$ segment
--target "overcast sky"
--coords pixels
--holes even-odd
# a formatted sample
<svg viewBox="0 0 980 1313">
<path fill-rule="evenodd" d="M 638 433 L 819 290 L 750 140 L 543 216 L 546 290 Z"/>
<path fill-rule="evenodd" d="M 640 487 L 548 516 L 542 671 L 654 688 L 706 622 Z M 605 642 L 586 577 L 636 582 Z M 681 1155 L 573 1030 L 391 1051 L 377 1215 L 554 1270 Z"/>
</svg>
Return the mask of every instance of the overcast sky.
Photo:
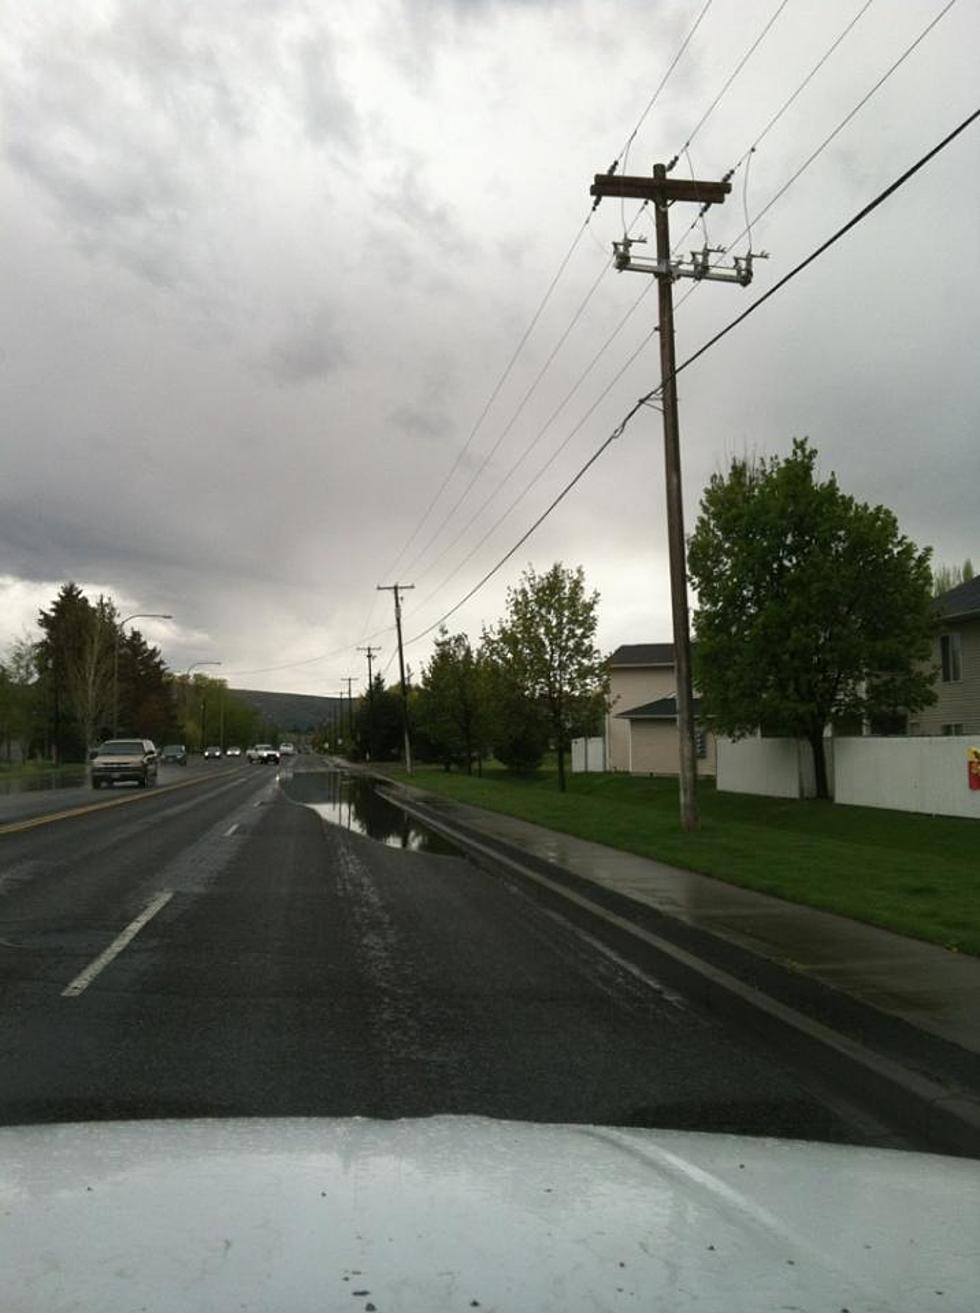
<svg viewBox="0 0 980 1313">
<path fill-rule="evenodd" d="M 172 612 L 173 622 L 138 622 L 174 669 L 216 660 L 233 686 L 333 694 L 345 675 L 366 676 L 358 644 L 380 644 L 382 668 L 395 656 L 391 596 L 375 585 L 406 582 L 406 639 L 437 621 L 506 552 L 639 397 L 660 381 L 655 337 L 615 379 L 655 324 L 656 290 L 649 275 L 602 270 L 638 206 L 605 200 L 583 232 L 592 178 L 618 155 L 700 14 L 701 23 L 631 143 L 625 172 L 645 173 L 692 141 L 675 174 L 714 179 L 736 164 L 853 18 L 860 19 L 734 177 L 731 197 L 707 216 L 710 244 L 748 248 L 740 234 L 947 3 L 940 0 L 712 0 L 550 0 L 358 0 L 5 0 L 0 11 L 3 457 L 0 473 L 0 649 L 25 632 L 65 579 L 112 595 L 123 612 Z M 784 454 L 805 433 L 849 493 L 893 508 L 904 531 L 945 563 L 980 557 L 980 240 L 980 122 L 848 236 L 682 376 L 679 389 L 687 528 L 692 528 L 704 482 L 735 453 Z M 753 247 L 770 252 L 749 290 L 722 283 L 676 284 L 678 359 L 685 358 L 979 106 L 980 5 L 960 0 L 752 229 Z M 526 565 L 580 564 L 601 596 L 601 646 L 671 638 L 660 415 L 645 408 L 556 511 L 493 580 L 447 622 L 475 636 L 503 613 L 506 590 Z M 508 375 L 504 372 L 577 233 L 568 263 Z M 701 119 L 776 10 L 779 16 L 708 117 Z M 672 237 L 681 238 L 697 211 L 681 204 L 671 211 Z M 431 635 L 407 648 L 414 670 L 429 657 Z M 654 237 L 650 215 L 639 215 L 632 235 Z"/>
</svg>

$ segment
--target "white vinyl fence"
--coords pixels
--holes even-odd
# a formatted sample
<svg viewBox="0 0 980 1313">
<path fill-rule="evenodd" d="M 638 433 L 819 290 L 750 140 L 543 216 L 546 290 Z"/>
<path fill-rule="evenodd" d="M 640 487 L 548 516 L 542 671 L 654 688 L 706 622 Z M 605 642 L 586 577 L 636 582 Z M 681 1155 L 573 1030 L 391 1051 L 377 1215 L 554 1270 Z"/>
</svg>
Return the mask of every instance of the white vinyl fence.
<svg viewBox="0 0 980 1313">
<path fill-rule="evenodd" d="M 815 796 L 815 780 L 811 750 L 806 742 L 794 739 L 752 737 L 736 741 L 720 738 L 717 742 L 717 786 L 719 790 L 777 797 L 798 798 Z M 833 794 L 835 741 L 826 738 L 825 747 L 830 790 Z"/>
<path fill-rule="evenodd" d="M 824 741 L 828 751 L 828 772 L 835 803 L 980 819 L 980 790 L 969 788 L 969 750 L 980 750 L 980 735 L 969 736 L 845 737 Z M 779 797 L 808 797 L 814 794 L 811 752 L 807 743 L 793 739 L 751 738 L 736 742 L 719 738 L 717 787 L 721 790 Z"/>
<path fill-rule="evenodd" d="M 572 744 L 571 769 L 573 773 L 602 772 L 606 771 L 606 747 L 604 737 L 594 737 L 573 739 Z"/>
<path fill-rule="evenodd" d="M 841 739 L 837 741 L 836 766 L 836 802 L 841 803 L 941 815 L 980 818 L 980 791 L 969 788 L 968 750 L 980 747 L 980 735 L 964 736 Z"/>
</svg>

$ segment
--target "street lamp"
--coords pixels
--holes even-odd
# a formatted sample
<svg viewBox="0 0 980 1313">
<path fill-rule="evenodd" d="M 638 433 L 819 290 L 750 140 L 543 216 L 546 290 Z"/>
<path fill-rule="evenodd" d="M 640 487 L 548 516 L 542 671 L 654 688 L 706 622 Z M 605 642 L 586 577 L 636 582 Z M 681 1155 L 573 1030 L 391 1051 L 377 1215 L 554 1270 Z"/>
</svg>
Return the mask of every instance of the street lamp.
<svg viewBox="0 0 980 1313">
<path fill-rule="evenodd" d="M 172 614 L 158 613 L 134 613 L 122 618 L 115 632 L 113 679 L 113 737 L 119 736 L 118 679 L 119 645 L 120 636 L 126 624 L 137 618 L 148 618 L 173 619 Z"/>
<path fill-rule="evenodd" d="M 206 697 L 202 695 L 201 704 L 201 750 L 203 754 L 205 746 L 206 710 Z M 200 661 L 192 664 L 187 668 L 186 676 L 189 680 L 192 671 L 201 667 L 208 666 L 222 666 L 222 661 Z"/>
</svg>

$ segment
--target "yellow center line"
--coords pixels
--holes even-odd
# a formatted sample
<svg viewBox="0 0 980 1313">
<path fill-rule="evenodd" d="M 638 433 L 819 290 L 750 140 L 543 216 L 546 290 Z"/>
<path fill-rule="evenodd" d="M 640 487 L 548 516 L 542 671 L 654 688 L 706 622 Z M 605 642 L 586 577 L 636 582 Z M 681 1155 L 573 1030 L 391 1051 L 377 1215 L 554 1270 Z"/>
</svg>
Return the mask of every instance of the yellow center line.
<svg viewBox="0 0 980 1313">
<path fill-rule="evenodd" d="M 197 784 L 204 781 L 226 777 L 235 773 L 235 768 L 199 776 L 187 780 L 151 789 L 141 790 L 113 800 L 96 803 L 0 825 L 0 835 L 22 831 L 58 821 L 153 798 Z"/>
</svg>

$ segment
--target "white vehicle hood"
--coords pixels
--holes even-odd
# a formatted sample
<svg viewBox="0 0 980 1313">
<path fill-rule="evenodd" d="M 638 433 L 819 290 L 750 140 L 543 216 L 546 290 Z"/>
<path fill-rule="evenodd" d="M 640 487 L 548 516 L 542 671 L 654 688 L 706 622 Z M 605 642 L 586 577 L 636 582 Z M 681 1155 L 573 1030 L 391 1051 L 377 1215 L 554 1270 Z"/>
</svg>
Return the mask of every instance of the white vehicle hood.
<svg viewBox="0 0 980 1313">
<path fill-rule="evenodd" d="M 103 1123 L 0 1129 L 0 1305 L 5 1310 L 177 1311 L 266 1310 L 277 1313 L 433 1313 L 437 1310 L 520 1311 L 647 1310 L 749 1313 L 777 1310 L 847 1313 L 975 1313 L 980 1306 L 980 1162 L 938 1156 L 691 1133 L 499 1122 L 481 1118 L 440 1117 L 411 1121 L 309 1119 Z"/>
</svg>

